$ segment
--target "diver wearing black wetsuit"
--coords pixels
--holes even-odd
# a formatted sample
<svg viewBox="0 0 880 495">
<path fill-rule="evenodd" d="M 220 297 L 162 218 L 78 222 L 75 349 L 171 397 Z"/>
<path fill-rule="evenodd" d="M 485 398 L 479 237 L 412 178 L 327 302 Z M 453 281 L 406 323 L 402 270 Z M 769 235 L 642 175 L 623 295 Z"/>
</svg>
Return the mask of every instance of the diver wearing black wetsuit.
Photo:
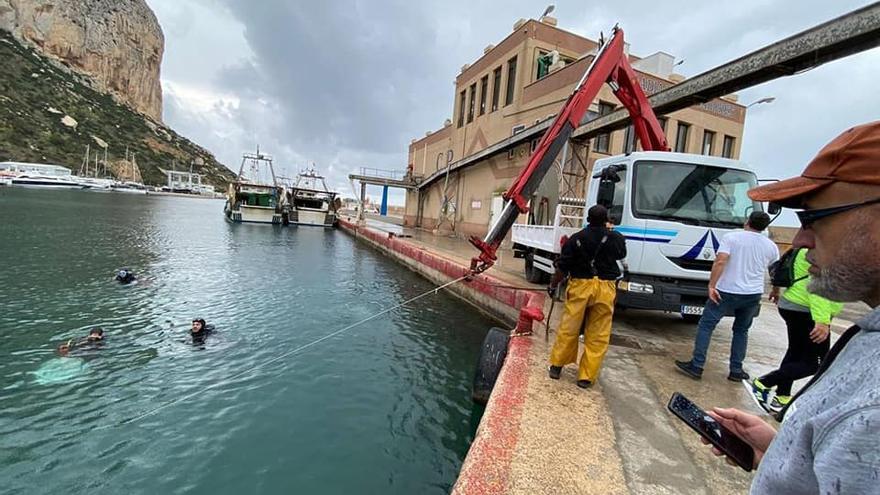
<svg viewBox="0 0 880 495">
<path fill-rule="evenodd" d="M 134 282 L 137 278 L 135 274 L 126 268 L 123 268 L 116 273 L 115 279 L 121 284 L 126 285 Z"/>
<path fill-rule="evenodd" d="M 204 319 L 199 318 L 192 320 L 192 326 L 190 335 L 194 344 L 204 344 L 207 337 L 213 330 L 213 325 L 207 325 Z"/>
</svg>

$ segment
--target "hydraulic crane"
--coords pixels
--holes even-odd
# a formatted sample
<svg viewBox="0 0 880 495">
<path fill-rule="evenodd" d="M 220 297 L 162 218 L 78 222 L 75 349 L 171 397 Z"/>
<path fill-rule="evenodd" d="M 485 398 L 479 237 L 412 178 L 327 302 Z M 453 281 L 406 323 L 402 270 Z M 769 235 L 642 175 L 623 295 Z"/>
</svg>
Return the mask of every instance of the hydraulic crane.
<svg viewBox="0 0 880 495">
<path fill-rule="evenodd" d="M 597 54 L 546 132 L 525 167 L 504 194 L 505 206 L 497 221 L 493 224 L 483 240 L 471 235 L 469 240 L 481 253 L 471 260 L 471 271 L 475 274 L 482 273 L 493 265 L 497 258 L 496 251 L 520 214 L 527 212 L 529 199 L 541 182 L 572 133 L 581 123 L 582 118 L 598 94 L 603 84 L 608 83 L 616 97 L 628 109 L 637 137 L 644 151 L 669 151 L 665 135 L 640 85 L 624 51 L 624 31 L 615 25 L 609 40 L 601 44 Z"/>
</svg>

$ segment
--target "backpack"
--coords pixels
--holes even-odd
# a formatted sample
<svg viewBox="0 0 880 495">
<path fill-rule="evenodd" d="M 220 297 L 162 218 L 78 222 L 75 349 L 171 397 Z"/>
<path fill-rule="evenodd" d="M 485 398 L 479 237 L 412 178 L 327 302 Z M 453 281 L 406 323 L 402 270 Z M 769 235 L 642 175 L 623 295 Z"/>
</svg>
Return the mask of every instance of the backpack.
<svg viewBox="0 0 880 495">
<path fill-rule="evenodd" d="M 787 288 L 802 280 L 806 279 L 810 275 L 805 275 L 795 279 L 795 260 L 800 249 L 798 248 L 792 248 L 787 251 L 776 261 L 769 265 L 768 269 L 770 277 L 771 286 L 778 287 Z"/>
</svg>

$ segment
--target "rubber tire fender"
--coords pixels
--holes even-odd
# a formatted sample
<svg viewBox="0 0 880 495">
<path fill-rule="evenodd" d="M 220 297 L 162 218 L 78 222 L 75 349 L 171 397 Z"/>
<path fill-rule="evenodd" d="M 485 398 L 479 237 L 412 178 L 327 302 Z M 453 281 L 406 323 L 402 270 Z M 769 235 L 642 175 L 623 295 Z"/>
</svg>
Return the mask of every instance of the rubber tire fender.
<svg viewBox="0 0 880 495">
<path fill-rule="evenodd" d="M 486 405 L 495 383 L 500 373 L 507 354 L 510 338 L 509 331 L 494 327 L 489 330 L 483 341 L 478 359 L 473 381 L 472 400 L 479 404 Z"/>
</svg>

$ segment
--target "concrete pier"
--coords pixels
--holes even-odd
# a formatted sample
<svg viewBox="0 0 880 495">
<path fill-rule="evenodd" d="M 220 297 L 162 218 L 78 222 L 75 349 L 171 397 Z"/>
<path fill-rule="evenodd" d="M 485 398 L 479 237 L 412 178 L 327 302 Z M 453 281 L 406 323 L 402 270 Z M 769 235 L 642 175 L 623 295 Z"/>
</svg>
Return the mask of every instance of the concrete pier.
<svg viewBox="0 0 880 495">
<path fill-rule="evenodd" d="M 547 378 L 547 358 L 562 311 L 558 302 L 550 326 L 549 340 L 545 342 L 543 322 L 533 323 L 534 335 L 513 338 L 506 361 L 453 491 L 457 494 L 612 494 L 747 493 L 753 476 L 712 456 L 690 429 L 667 412 L 666 404 L 672 393 L 678 390 L 706 409 L 713 406 L 736 407 L 756 414 L 760 413 L 740 383 L 726 381 L 732 319 L 726 319 L 716 328 L 702 381 L 695 381 L 677 371 L 672 360 L 690 358 L 696 326 L 682 321 L 679 315 L 626 310 L 615 314 L 612 342 L 598 383 L 586 391 L 575 387 L 575 367 L 566 367 L 559 381 Z M 464 241 L 410 230 L 401 239 L 402 227 L 373 222 L 361 227 L 342 219 L 341 228 L 439 284 L 463 275 L 475 250 Z M 521 308 L 540 302 L 546 316 L 550 303 L 541 286 L 529 284 L 522 277 L 522 260 L 512 259 L 506 251 L 481 283 L 455 284 L 454 293 L 513 328 Z M 755 377 L 775 368 L 781 360 L 787 344 L 785 327 L 773 304 L 765 303 L 751 330 L 745 369 Z M 837 335 L 852 323 L 842 318 L 833 323 Z M 844 318 L 855 319 L 863 308 L 848 308 Z M 497 286 L 534 287 L 535 291 L 505 289 Z"/>
</svg>

